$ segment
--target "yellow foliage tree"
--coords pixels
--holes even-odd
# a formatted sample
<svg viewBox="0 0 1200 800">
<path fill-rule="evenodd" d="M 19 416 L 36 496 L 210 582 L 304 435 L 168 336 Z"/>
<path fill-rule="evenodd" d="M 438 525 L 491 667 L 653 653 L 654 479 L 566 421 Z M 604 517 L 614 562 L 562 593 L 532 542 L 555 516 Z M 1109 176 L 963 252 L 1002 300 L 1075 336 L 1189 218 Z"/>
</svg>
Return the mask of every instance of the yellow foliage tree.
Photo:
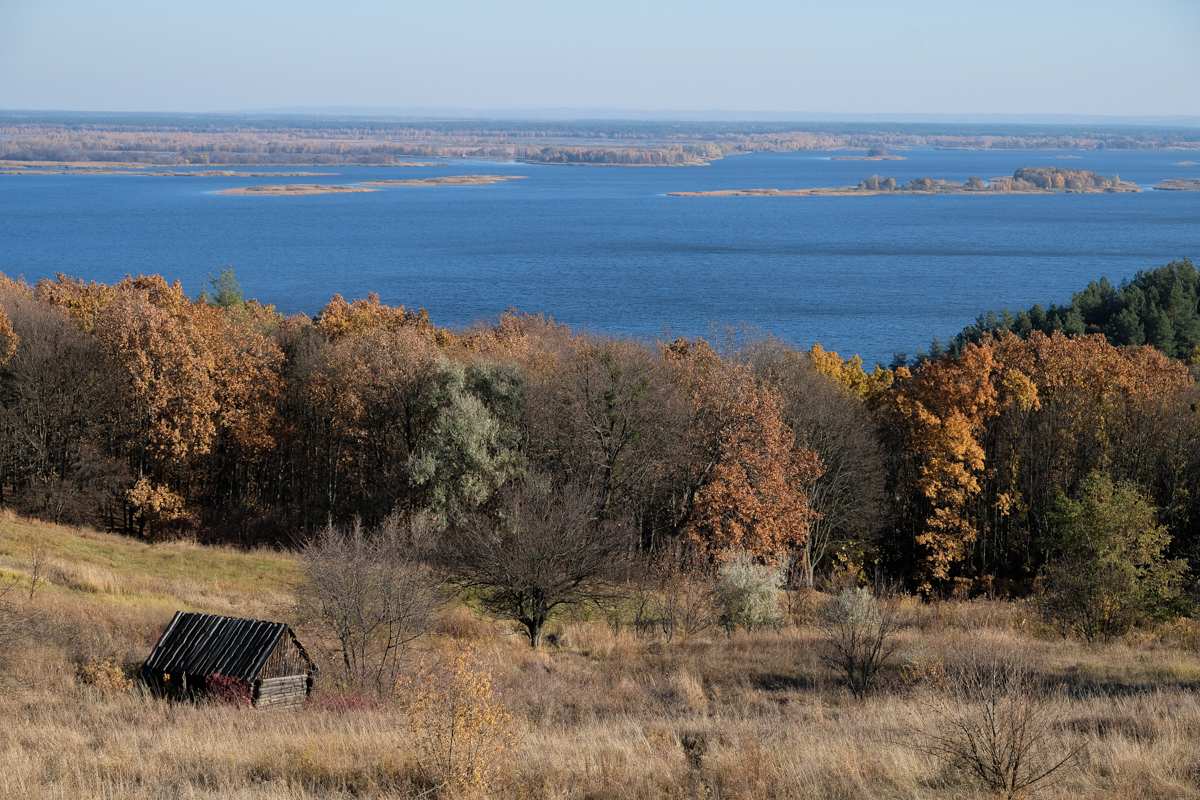
<svg viewBox="0 0 1200 800">
<path fill-rule="evenodd" d="M 874 409 L 879 406 L 885 393 L 891 386 L 895 377 L 893 371 L 877 366 L 873 373 L 865 373 L 862 360 L 857 354 L 850 359 L 842 359 L 836 351 L 827 351 L 817 342 L 805 356 L 809 362 L 817 371 L 833 380 L 859 399 L 870 408 Z"/>
</svg>

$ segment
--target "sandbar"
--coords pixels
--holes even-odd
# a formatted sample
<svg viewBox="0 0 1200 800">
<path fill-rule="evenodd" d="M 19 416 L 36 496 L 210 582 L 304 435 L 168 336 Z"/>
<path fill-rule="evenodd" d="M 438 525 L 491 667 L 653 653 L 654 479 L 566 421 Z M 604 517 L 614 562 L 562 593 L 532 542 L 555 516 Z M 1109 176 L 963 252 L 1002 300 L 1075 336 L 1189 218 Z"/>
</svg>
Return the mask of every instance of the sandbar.
<svg viewBox="0 0 1200 800">
<path fill-rule="evenodd" d="M 1200 178 L 1184 178 L 1182 179 L 1165 179 L 1152 188 L 1158 190 L 1183 191 L 1200 191 Z"/>
<path fill-rule="evenodd" d="M 895 155 L 882 155 L 878 156 L 833 156 L 830 160 L 847 161 L 891 161 L 906 160 L 907 157 Z"/>
<path fill-rule="evenodd" d="M 1188 161 L 1182 161 L 1177 163 L 1180 165 L 1195 166 L 1200 166 L 1200 162 Z"/>
<path fill-rule="evenodd" d="M 527 178 L 527 176 L 478 175 L 460 175 L 456 176 L 445 176 L 421 179 L 403 180 L 387 180 L 365 181 L 360 183 L 364 186 L 451 186 L 492 184 L 502 181 Z"/>
<path fill-rule="evenodd" d="M 286 185 L 266 185 L 242 188 L 229 189 L 213 192 L 221 194 L 256 195 L 276 195 L 289 196 L 340 193 L 354 193 L 378 191 L 374 189 L 355 186 L 332 185 L 294 184 Z"/>
<path fill-rule="evenodd" d="M 1083 157 L 1075 155 L 1071 155 L 1055 155 L 1054 158 L 1059 159 L 1078 159 Z"/>
</svg>

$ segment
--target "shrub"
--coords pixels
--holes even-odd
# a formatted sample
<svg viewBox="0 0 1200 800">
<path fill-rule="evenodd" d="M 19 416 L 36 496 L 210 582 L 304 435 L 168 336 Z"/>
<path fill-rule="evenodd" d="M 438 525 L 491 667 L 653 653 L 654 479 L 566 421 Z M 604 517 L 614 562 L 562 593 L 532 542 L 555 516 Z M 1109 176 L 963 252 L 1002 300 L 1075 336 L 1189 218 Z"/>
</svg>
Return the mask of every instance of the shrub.
<svg viewBox="0 0 1200 800">
<path fill-rule="evenodd" d="M 842 676 L 856 699 L 863 699 L 873 687 L 877 674 L 899 646 L 893 639 L 899 627 L 895 602 L 890 599 L 882 603 L 865 588 L 844 588 L 841 593 L 825 602 L 819 610 L 819 625 L 828 650 L 821 659 Z"/>
<path fill-rule="evenodd" d="M 735 552 L 721 567 L 717 593 L 718 602 L 722 610 L 720 622 L 729 632 L 738 627 L 753 631 L 766 625 L 780 628 L 783 622 L 778 610 L 778 591 L 784 582 L 783 569 L 757 564 L 753 557 L 745 552 Z"/>
<path fill-rule="evenodd" d="M 709 632 L 722 617 L 719 611 L 713 581 L 708 577 L 677 574 L 664 581 L 661 593 L 655 599 L 655 610 L 658 623 L 666 640 L 671 642 L 676 636 L 685 639 Z"/>
<path fill-rule="evenodd" d="M 111 655 L 102 662 L 92 662 L 81 667 L 79 671 L 79 677 L 82 682 L 103 694 L 121 694 L 127 692 L 132 686 L 132 681 L 126 674 L 119 662 L 119 655 Z"/>
<path fill-rule="evenodd" d="M 1060 492 L 1052 520 L 1054 531 L 1041 542 L 1052 558 L 1042 570 L 1039 583 L 1039 607 L 1046 620 L 1062 634 L 1075 633 L 1089 642 L 1109 640 L 1124 633 L 1143 616 L 1165 621 L 1191 612 L 1190 603 L 1181 595 L 1180 587 L 1187 569 L 1184 560 L 1166 558 L 1171 538 L 1166 528 L 1155 523 L 1155 509 L 1147 503 L 1133 484 L 1114 482 L 1103 473 L 1093 473 L 1081 482 L 1077 498 L 1072 500 Z"/>
<path fill-rule="evenodd" d="M 219 671 L 206 678 L 207 698 L 210 703 L 246 708 L 250 707 L 253 701 L 253 691 L 250 682 L 246 680 L 222 675 Z"/>
<path fill-rule="evenodd" d="M 513 751 L 520 745 L 512 717 L 501 703 L 493 697 L 490 674 L 468 648 L 445 660 L 416 684 L 408 704 L 411 731 L 419 765 L 438 786 L 453 793 L 473 795 L 490 793 L 511 774 Z"/>
<path fill-rule="evenodd" d="M 920 720 L 900 733 L 901 741 L 908 747 L 934 757 L 982 782 L 994 796 L 1008 798 L 1024 797 L 1049 785 L 1074 763 L 1083 746 L 1070 750 L 1056 736 L 1062 726 L 1055 710 L 1056 693 L 1040 691 L 1028 666 L 1020 660 L 987 657 L 959 663 L 944 691 L 931 694 Z"/>
</svg>

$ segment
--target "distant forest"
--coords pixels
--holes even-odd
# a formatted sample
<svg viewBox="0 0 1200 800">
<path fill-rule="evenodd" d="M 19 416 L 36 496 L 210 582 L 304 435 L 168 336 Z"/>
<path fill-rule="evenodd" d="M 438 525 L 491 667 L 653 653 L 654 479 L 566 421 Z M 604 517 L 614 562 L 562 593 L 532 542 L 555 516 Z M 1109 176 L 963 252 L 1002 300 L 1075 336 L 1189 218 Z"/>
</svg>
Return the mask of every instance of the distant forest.
<svg viewBox="0 0 1200 800">
<path fill-rule="evenodd" d="M 737 153 L 928 146 L 948 148 L 1003 149 L 1200 149 L 1200 129 L 1162 128 L 931 124 L 805 123 L 801 124 L 592 121 L 421 120 L 253 115 L 7 113 L 0 117 L 0 159 L 12 161 L 135 163 L 162 165 L 390 164 L 406 158 L 461 157 L 513 159 L 535 163 L 651 165 L 697 164 Z"/>
<path fill-rule="evenodd" d="M 195 299 L 157 275 L 133 277 L 111 286 L 62 276 L 36 283 L 0 280 L 0 502 L 23 514 L 66 523 L 89 523 L 153 540 L 179 536 L 244 545 L 295 545 L 330 524 L 421 525 L 449 536 L 503 522 L 513 486 L 540 486 L 619 533 L 630 552 L 704 566 L 740 552 L 769 563 L 787 562 L 796 583 L 810 585 L 828 574 L 891 576 L 926 594 L 1028 595 L 1045 566 L 1070 558 L 1105 561 L 1108 544 L 1063 540 L 1063 526 L 1077 504 L 1155 518 L 1156 555 L 1139 569 L 1148 609 L 1177 614 L 1185 566 L 1200 571 L 1200 395 L 1197 385 L 1197 272 L 1190 261 L 1140 273 L 1118 289 L 1103 281 L 1076 295 L 1069 306 L 982 318 L 938 358 L 866 372 L 860 359 L 734 331 L 703 339 L 652 342 L 579 333 L 546 317 L 512 311 L 463 331 L 437 327 L 427 312 L 335 296 L 315 317 L 279 315 L 271 306 L 244 299 L 232 271 L 225 271 Z"/>
</svg>

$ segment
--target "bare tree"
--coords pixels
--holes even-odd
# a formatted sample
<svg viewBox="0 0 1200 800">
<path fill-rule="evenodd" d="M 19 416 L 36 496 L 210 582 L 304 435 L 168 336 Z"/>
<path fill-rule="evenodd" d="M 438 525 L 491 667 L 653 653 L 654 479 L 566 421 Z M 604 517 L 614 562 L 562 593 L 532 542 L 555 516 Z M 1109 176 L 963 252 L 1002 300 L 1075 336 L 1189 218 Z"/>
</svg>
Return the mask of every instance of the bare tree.
<svg viewBox="0 0 1200 800">
<path fill-rule="evenodd" d="M 529 412 L 525 422 L 529 458 L 538 469 L 576 481 L 597 494 L 599 515 L 612 520 L 631 515 L 639 525 L 629 535 L 639 537 L 644 550 L 653 550 L 663 544 L 663 534 L 679 521 L 663 510 L 672 506 L 669 499 L 689 454 L 689 410 L 683 393 L 672 383 L 669 369 L 652 348 L 633 341 L 580 337 L 555 354 L 556 370 L 531 371 Z"/>
<path fill-rule="evenodd" d="M 920 721 L 898 733 L 904 745 L 934 757 L 984 783 L 994 796 L 1010 798 L 1024 797 L 1051 784 L 1074 764 L 1084 745 L 1071 749 L 1059 740 L 1061 720 L 1054 706 L 1059 694 L 1041 690 L 1028 664 L 1020 658 L 972 655 L 952 668 L 946 688 L 926 701 Z"/>
<path fill-rule="evenodd" d="M 304 624 L 318 635 L 318 641 L 332 662 L 339 665 L 346 688 L 388 690 L 399 676 L 407 646 L 431 629 L 447 597 L 433 571 L 419 560 L 419 549 L 411 536 L 405 537 L 396 525 L 386 525 L 369 537 L 357 521 L 348 531 L 330 526 L 315 540 L 307 543 L 299 555 L 304 567 L 304 579 L 297 591 L 297 613 Z"/>
<path fill-rule="evenodd" d="M 118 437 L 112 417 L 116 397 L 114 376 L 92 339 L 63 312 L 19 293 L 6 293 L 0 301 L 21 341 L 13 358 L 0 369 L 0 469 L 4 482 L 14 487 L 12 501 L 22 512 L 56 522 L 75 523 L 85 522 L 127 488 L 121 465 L 103 453 L 106 438 Z"/>
<path fill-rule="evenodd" d="M 10 583 L 0 577 L 0 689 L 7 683 L 18 656 L 31 633 L 33 614 L 31 605 L 33 590 L 31 589 L 29 599 L 23 599 L 16 583 Z"/>
<path fill-rule="evenodd" d="M 443 561 L 460 586 L 471 589 L 487 611 L 525 626 L 531 646 L 537 647 L 550 613 L 560 606 L 613 598 L 615 579 L 619 578 L 633 542 L 620 523 L 597 518 L 597 497 L 576 483 L 556 485 L 545 477 L 533 474 L 523 483 L 501 489 L 497 514 L 473 513 L 447 533 L 442 550 Z"/>
</svg>

